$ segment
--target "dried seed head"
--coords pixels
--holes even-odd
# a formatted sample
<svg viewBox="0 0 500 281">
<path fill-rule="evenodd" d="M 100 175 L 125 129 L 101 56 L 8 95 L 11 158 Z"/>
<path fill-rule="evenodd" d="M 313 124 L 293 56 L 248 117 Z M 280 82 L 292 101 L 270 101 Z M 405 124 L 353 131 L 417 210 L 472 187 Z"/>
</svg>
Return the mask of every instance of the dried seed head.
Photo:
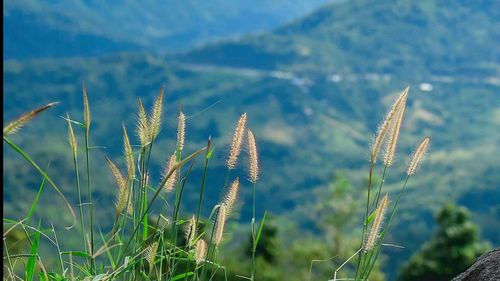
<svg viewBox="0 0 500 281">
<path fill-rule="evenodd" d="M 149 123 L 150 141 L 154 140 L 160 131 L 161 127 L 162 120 L 163 102 L 163 97 L 164 91 L 162 87 L 158 96 L 155 100 L 152 112 Z"/>
<path fill-rule="evenodd" d="M 251 130 L 248 130 L 248 143 L 249 165 L 249 178 L 252 183 L 254 183 L 258 180 L 259 172 L 258 155 L 256 143 L 255 138 Z"/>
<path fill-rule="evenodd" d="M 196 223 L 195 216 L 193 215 L 188 224 L 185 230 L 185 234 L 186 240 L 188 243 L 188 247 L 192 247 L 194 244 L 194 243 L 196 236 Z"/>
<path fill-rule="evenodd" d="M 373 142 L 371 156 L 371 162 L 375 162 L 387 133 L 393 122 L 396 114 L 400 107 L 402 103 L 406 101 L 406 98 L 408 94 L 409 88 L 407 86 L 393 104 L 379 128 Z"/>
<path fill-rule="evenodd" d="M 91 122 L 91 117 L 89 105 L 88 101 L 87 90 L 85 84 L 83 84 L 82 88 L 83 96 L 84 114 L 84 121 L 86 129 L 86 135 L 88 136 L 89 134 Z"/>
<path fill-rule="evenodd" d="M 238 192 L 239 188 L 239 178 L 236 178 L 231 185 L 228 191 L 225 196 L 223 201 L 226 206 L 228 215 L 232 210 L 237 199 Z"/>
<path fill-rule="evenodd" d="M 216 220 L 214 236 L 215 245 L 217 246 L 221 243 L 223 236 L 224 229 L 226 218 L 227 212 L 227 208 L 225 204 L 221 203 L 218 210 L 217 220 Z"/>
<path fill-rule="evenodd" d="M 195 247 L 195 252 L 196 264 L 201 264 L 204 260 L 206 256 L 207 252 L 207 243 L 202 239 L 201 239 L 197 241 Z"/>
<path fill-rule="evenodd" d="M 247 119 L 247 114 L 245 113 L 243 114 L 242 114 L 237 124 L 233 137 L 231 144 L 229 157 L 226 163 L 229 170 L 230 169 L 231 170 L 236 168 L 236 166 L 239 154 L 240 154 L 243 142 L 243 137 L 245 130 Z"/>
<path fill-rule="evenodd" d="M 414 174 L 420 165 L 427 150 L 430 142 L 430 138 L 426 136 L 420 143 L 417 148 L 414 152 L 411 160 L 407 170 L 407 175 L 410 176 Z"/>
<path fill-rule="evenodd" d="M 381 202 L 379 206 L 376 210 L 376 214 L 374 219 L 373 220 L 372 226 L 368 236 L 363 247 L 364 251 L 368 251 L 374 248 L 375 244 L 376 241 L 379 235 L 381 228 L 389 202 L 389 200 L 388 195 L 385 195 Z"/>
<path fill-rule="evenodd" d="M 141 143 L 141 147 L 145 147 L 150 141 L 149 123 L 147 117 L 142 101 L 139 97 L 138 104 L 138 111 L 137 130 L 137 134 L 139 138 Z"/>
<path fill-rule="evenodd" d="M 116 207 L 116 211 L 119 215 L 127 206 L 127 212 L 131 211 L 132 206 L 129 200 L 129 190 L 127 187 L 127 182 L 118 168 L 110 159 L 106 157 L 107 162 L 110 169 L 115 179 L 117 186 Z M 128 206 L 127 204 L 128 201 Z"/>
<path fill-rule="evenodd" d="M 163 173 L 163 179 L 165 182 L 163 186 L 164 189 L 168 192 L 169 192 L 173 191 L 175 184 L 177 180 L 177 173 L 175 172 L 171 174 L 169 178 L 165 181 L 166 178 L 169 174 L 174 168 L 176 163 L 177 163 L 176 159 L 176 155 L 174 152 L 169 159 L 168 163 L 165 167 Z"/>
<path fill-rule="evenodd" d="M 407 94 L 400 103 L 391 126 L 391 129 L 388 136 L 385 149 L 384 161 L 384 165 L 388 166 L 392 165 L 397 145 L 397 143 L 402 122 L 406 105 L 406 100 Z"/>
<path fill-rule="evenodd" d="M 128 180 L 131 181 L 135 176 L 135 162 L 133 152 L 127 132 L 125 127 L 123 124 L 123 146 L 124 156 L 126 160 L 127 164 L 128 172 Z"/>
<path fill-rule="evenodd" d="M 17 119 L 11 122 L 6 126 L 4 127 L 3 132 L 3 136 L 8 136 L 6 135 L 12 134 L 16 132 L 24 125 L 29 121 L 40 113 L 49 108 L 59 103 L 57 102 L 53 102 L 38 108 L 27 113 L 23 115 Z"/>
<path fill-rule="evenodd" d="M 181 111 L 178 118 L 178 122 L 177 141 L 177 147 L 179 151 L 182 151 L 184 146 L 185 134 L 185 116 Z"/>
<path fill-rule="evenodd" d="M 152 268 L 154 264 L 154 260 L 157 252 L 158 246 L 158 241 L 155 241 L 149 245 L 146 249 L 144 253 L 144 255 L 149 264 L 150 268 Z"/>
<path fill-rule="evenodd" d="M 68 136 L 71 149 L 74 157 L 76 157 L 77 153 L 77 141 L 75 136 L 74 133 L 70 119 L 68 114 L 67 113 L 66 117 L 68 125 Z"/>
</svg>

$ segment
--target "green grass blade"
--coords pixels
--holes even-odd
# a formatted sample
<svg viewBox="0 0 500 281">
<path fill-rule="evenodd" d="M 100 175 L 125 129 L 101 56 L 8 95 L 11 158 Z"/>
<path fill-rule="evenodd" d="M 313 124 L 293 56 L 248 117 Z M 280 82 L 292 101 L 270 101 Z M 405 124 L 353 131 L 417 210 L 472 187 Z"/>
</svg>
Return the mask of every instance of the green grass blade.
<svg viewBox="0 0 500 281">
<path fill-rule="evenodd" d="M 29 212 L 27 216 L 28 221 L 33 215 L 35 211 L 36 207 L 38 201 L 45 184 L 46 180 L 47 179 L 43 178 L 42 182 L 39 188 L 36 196 L 35 199 L 32 204 Z"/>
<path fill-rule="evenodd" d="M 263 216 L 262 221 L 260 224 L 260 226 L 258 232 L 256 236 L 254 248 L 254 252 L 256 249 L 261 236 L 265 222 L 265 220 L 267 215 L 267 211 L 266 210 Z"/>
<path fill-rule="evenodd" d="M 28 260 L 26 267 L 26 280 L 31 281 L 33 280 L 34 276 L 36 261 L 38 253 L 39 243 L 40 237 L 40 233 L 38 230 L 35 234 L 34 240 L 31 249 L 31 255 Z M 41 221 L 39 221 L 38 228 L 39 230 L 41 227 Z"/>
<path fill-rule="evenodd" d="M 175 276 L 171 279 L 169 280 L 174 281 L 182 279 L 186 277 L 188 277 L 194 275 L 194 272 L 190 271 L 191 272 L 182 273 Z"/>
</svg>

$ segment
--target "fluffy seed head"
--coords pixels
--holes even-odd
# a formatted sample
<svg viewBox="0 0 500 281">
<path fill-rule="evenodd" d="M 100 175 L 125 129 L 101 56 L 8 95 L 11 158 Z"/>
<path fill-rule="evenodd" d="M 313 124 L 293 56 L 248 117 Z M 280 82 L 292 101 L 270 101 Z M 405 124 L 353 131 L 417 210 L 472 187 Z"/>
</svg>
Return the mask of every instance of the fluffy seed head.
<svg viewBox="0 0 500 281">
<path fill-rule="evenodd" d="M 13 121 L 3 128 L 3 136 L 8 136 L 6 135 L 12 134 L 16 132 L 24 125 L 40 113 L 49 108 L 59 103 L 57 102 L 53 102 L 41 107 L 40 107 L 25 114 Z"/>
<path fill-rule="evenodd" d="M 407 170 L 407 175 L 410 176 L 414 174 L 420 165 L 427 150 L 430 143 L 430 138 L 426 136 L 420 143 L 417 148 L 414 152 L 411 160 Z"/>
<path fill-rule="evenodd" d="M 77 153 L 77 142 L 72 126 L 69 116 L 69 114 L 67 114 L 66 117 L 68 125 L 68 137 L 71 149 L 74 157 L 76 157 Z"/>
<path fill-rule="evenodd" d="M 373 142 L 371 156 L 371 162 L 375 162 L 377 157 L 379 153 L 384 140 L 391 125 L 394 120 L 396 114 L 400 107 L 402 103 L 406 101 L 406 98 L 408 94 L 409 88 L 407 86 L 393 104 L 379 128 Z"/>
<path fill-rule="evenodd" d="M 375 244 L 376 241 L 379 235 L 388 205 L 389 204 L 389 200 L 388 195 L 385 195 L 381 202 L 379 206 L 376 210 L 376 214 L 374 219 L 373 220 L 372 226 L 368 236 L 363 247 L 364 251 L 368 251 L 374 248 Z"/>
<path fill-rule="evenodd" d="M 154 140 L 158 134 L 161 128 L 162 119 L 163 103 L 163 97 L 164 91 L 162 87 L 158 96 L 155 100 L 153 107 L 152 113 L 149 122 L 149 128 L 150 136 L 151 140 Z"/>
<path fill-rule="evenodd" d="M 172 170 L 177 162 L 176 159 L 176 155 L 174 152 L 169 159 L 168 163 L 165 167 L 163 173 L 163 178 L 165 181 L 165 179 Z M 170 176 L 165 182 L 163 186 L 163 187 L 167 192 L 171 192 L 174 188 L 174 186 L 177 180 L 177 173 L 175 172 L 170 175 Z"/>
<path fill-rule="evenodd" d="M 202 239 L 201 239 L 197 241 L 195 247 L 195 252 L 196 264 L 201 264 L 204 260 L 207 253 L 207 243 Z"/>
<path fill-rule="evenodd" d="M 135 167 L 134 163 L 135 163 L 133 152 L 128 135 L 124 124 L 123 126 L 123 146 L 124 156 L 126 160 L 127 164 L 128 172 L 128 181 L 132 180 L 135 176 Z"/>
<path fill-rule="evenodd" d="M 185 236 L 188 243 L 188 246 L 191 247 L 195 244 L 194 243 L 196 236 L 196 223 L 195 216 L 193 215 L 188 224 L 185 230 Z"/>
<path fill-rule="evenodd" d="M 239 178 L 236 178 L 231 185 L 228 191 L 225 196 L 223 201 L 227 209 L 227 213 L 231 213 L 232 210 L 237 199 L 238 192 L 239 188 Z"/>
<path fill-rule="evenodd" d="M 221 203 L 219 207 L 217 218 L 215 226 L 214 238 L 215 244 L 216 246 L 220 245 L 221 241 L 222 241 L 224 229 L 226 218 L 227 212 L 227 208 L 225 204 Z"/>
<path fill-rule="evenodd" d="M 185 134 L 185 116 L 181 111 L 178 118 L 178 122 L 177 141 L 177 147 L 179 151 L 182 151 L 184 146 Z"/>
<path fill-rule="evenodd" d="M 138 104 L 138 111 L 137 130 L 137 134 L 140 140 L 142 148 L 143 147 L 144 147 L 148 144 L 150 140 L 149 138 L 150 134 L 148 121 L 145 109 L 141 99 L 139 97 Z"/>
<path fill-rule="evenodd" d="M 228 159 L 226 163 L 229 170 L 230 169 L 231 170 L 236 168 L 236 166 L 239 154 L 240 154 L 243 142 L 243 138 L 245 130 L 247 119 L 247 114 L 245 113 L 243 114 L 242 114 L 237 124 L 233 137 L 230 148 L 230 151 Z"/>
<path fill-rule="evenodd" d="M 91 117 L 88 99 L 86 87 L 84 83 L 82 87 L 83 96 L 84 114 L 84 121 L 86 129 L 86 135 L 88 136 L 89 134 L 91 121 Z"/>
<path fill-rule="evenodd" d="M 388 166 L 392 165 L 397 145 L 397 143 L 402 122 L 406 105 L 406 100 L 407 94 L 401 101 L 397 111 L 388 136 L 385 149 L 384 161 L 384 165 Z"/>
<path fill-rule="evenodd" d="M 256 143 L 254 135 L 251 130 L 248 130 L 248 135 L 247 133 L 248 141 L 248 145 L 249 167 L 249 178 L 252 183 L 254 183 L 258 180 L 259 174 L 259 170 L 258 155 Z"/>
<path fill-rule="evenodd" d="M 112 173 L 114 178 L 117 185 L 116 207 L 116 211 L 119 215 L 127 206 L 127 212 L 131 211 L 131 202 L 129 202 L 129 191 L 127 187 L 127 182 L 118 168 L 109 158 L 106 158 L 109 167 Z M 128 206 L 127 204 L 128 201 Z"/>
<path fill-rule="evenodd" d="M 150 268 L 152 268 L 154 264 L 154 260 L 157 252 L 158 246 L 158 241 L 156 241 L 152 243 L 145 249 L 144 255 L 149 264 Z"/>
</svg>

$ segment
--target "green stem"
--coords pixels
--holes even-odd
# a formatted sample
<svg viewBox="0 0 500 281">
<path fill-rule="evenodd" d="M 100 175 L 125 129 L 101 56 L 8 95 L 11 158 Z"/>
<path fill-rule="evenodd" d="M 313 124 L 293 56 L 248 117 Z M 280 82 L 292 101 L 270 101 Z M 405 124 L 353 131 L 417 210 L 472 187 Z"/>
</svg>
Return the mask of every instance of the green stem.
<svg viewBox="0 0 500 281">
<path fill-rule="evenodd" d="M 75 173 L 75 178 L 77 187 L 78 197 L 79 208 L 80 216 L 81 230 L 84 248 L 85 252 L 87 252 L 88 251 L 87 246 L 85 239 L 85 227 L 83 213 L 82 200 L 80 184 L 79 173 L 77 155 L 75 154 L 74 153 L 73 158 Z"/>
<path fill-rule="evenodd" d="M 90 178 L 91 178 L 90 173 L 90 169 L 89 146 L 89 131 L 87 128 L 85 135 L 85 144 L 86 160 L 87 182 L 88 193 L 89 201 L 90 225 L 90 244 L 91 266 L 91 274 L 95 274 L 96 271 L 94 255 L 94 211 L 92 193 L 91 183 Z M 88 126 L 88 124 L 85 125 Z"/>
<path fill-rule="evenodd" d="M 252 217 L 251 228 L 252 234 L 251 232 L 252 238 L 252 261 L 251 280 L 255 280 L 255 263 L 256 243 L 255 223 L 256 209 L 256 184 L 257 183 L 253 182 L 253 202 Z"/>
</svg>

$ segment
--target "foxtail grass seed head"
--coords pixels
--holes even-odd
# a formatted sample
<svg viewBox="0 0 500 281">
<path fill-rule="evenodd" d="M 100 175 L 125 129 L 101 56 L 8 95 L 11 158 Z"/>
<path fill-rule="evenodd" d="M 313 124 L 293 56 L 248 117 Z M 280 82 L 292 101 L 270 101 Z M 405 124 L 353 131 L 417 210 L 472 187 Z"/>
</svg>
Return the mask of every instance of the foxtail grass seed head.
<svg viewBox="0 0 500 281">
<path fill-rule="evenodd" d="M 373 220 L 372 226 L 367 239 L 366 240 L 363 248 L 365 252 L 369 251 L 374 248 L 375 244 L 380 232 L 387 208 L 389 203 L 389 199 L 388 195 L 385 195 L 381 202 L 379 206 L 376 210 L 376 214 L 374 219 Z"/>
<path fill-rule="evenodd" d="M 87 90 L 85 84 L 83 84 L 82 88 L 83 96 L 84 114 L 84 120 L 86 131 L 86 135 L 88 136 L 89 134 L 91 122 L 91 117 L 88 99 Z"/>
<path fill-rule="evenodd" d="M 226 163 L 229 170 L 235 169 L 237 164 L 238 157 L 241 151 L 246 124 L 247 120 L 247 114 L 245 113 L 243 114 L 242 114 L 238 122 L 234 133 L 233 138 L 231 143 L 229 156 Z"/>
<path fill-rule="evenodd" d="M 144 255 L 149 264 L 150 268 L 152 268 L 154 264 L 154 260 L 157 252 L 158 246 L 158 241 L 156 241 L 152 243 L 145 249 Z"/>
<path fill-rule="evenodd" d="M 176 164 L 176 154 L 174 153 L 170 157 L 168 162 L 164 169 L 163 174 L 163 179 L 165 182 L 163 186 L 164 189 L 168 192 L 169 192 L 173 191 L 175 184 L 177 180 L 177 173 L 175 172 L 171 174 L 169 178 L 165 181 L 165 179 L 169 174 L 172 170 Z"/>
<path fill-rule="evenodd" d="M 407 86 L 393 104 L 382 123 L 379 127 L 376 135 L 373 142 L 371 156 L 371 162 L 375 162 L 378 155 L 382 146 L 383 142 L 386 137 L 387 133 L 393 122 L 396 114 L 400 107 L 403 102 L 406 102 L 406 98 L 408 94 L 409 88 Z"/>
<path fill-rule="evenodd" d="M 185 134 L 185 117 L 184 113 L 180 112 L 178 119 L 178 123 L 177 140 L 177 147 L 179 151 L 182 151 L 184 146 Z"/>
<path fill-rule="evenodd" d="M 227 210 L 227 213 L 231 213 L 232 210 L 237 199 L 239 187 L 239 178 L 236 178 L 231 185 L 228 191 L 225 196 L 223 201 L 226 206 Z"/>
<path fill-rule="evenodd" d="M 126 160 L 127 164 L 128 172 L 128 180 L 131 181 L 135 176 L 135 163 L 133 151 L 130 142 L 125 125 L 123 125 L 123 146 L 124 156 Z"/>
<path fill-rule="evenodd" d="M 119 170 L 117 166 L 108 158 L 106 158 L 109 167 L 112 173 L 114 178 L 117 185 L 117 192 L 116 201 L 115 206 L 116 204 L 116 210 L 119 215 L 124 210 L 126 206 L 127 208 L 127 212 L 129 211 L 128 209 L 132 206 L 127 206 L 127 203 L 129 198 L 129 194 L 127 186 L 126 181 L 122 174 Z M 129 204 L 131 203 L 130 201 Z"/>
<path fill-rule="evenodd" d="M 150 134 L 149 129 L 149 124 L 144 106 L 141 99 L 139 97 L 138 104 L 138 111 L 137 130 L 137 134 L 139 138 L 141 143 L 141 147 L 145 147 L 148 144 L 150 140 L 149 138 Z"/>
<path fill-rule="evenodd" d="M 414 152 L 407 170 L 407 175 L 410 176 L 414 174 L 420 165 L 426 152 L 427 152 L 429 144 L 430 144 L 430 138 L 426 136 L 420 143 L 417 148 Z"/>
<path fill-rule="evenodd" d="M 21 127 L 40 113 L 51 107 L 55 106 L 59 102 L 53 102 L 46 105 L 33 110 L 23 115 L 17 119 L 11 122 L 6 126 L 3 129 L 3 136 L 7 136 L 7 135 L 16 133 Z"/>
<path fill-rule="evenodd" d="M 69 114 L 67 114 L 66 117 L 68 125 L 68 137 L 69 141 L 73 156 L 76 157 L 77 153 L 77 142 L 72 126 L 69 116 Z"/>
<path fill-rule="evenodd" d="M 403 118 L 406 105 L 406 95 L 402 101 L 401 101 L 396 114 L 394 118 L 395 118 L 392 125 L 386 142 L 384 160 L 384 165 L 388 166 L 392 165 L 395 154 L 401 126 Z"/>
<path fill-rule="evenodd" d="M 219 246 L 222 240 L 225 224 L 227 212 L 227 208 L 225 204 L 221 203 L 218 210 L 217 220 L 216 220 L 214 237 L 215 245 Z"/>
<path fill-rule="evenodd" d="M 196 220 L 194 214 L 191 219 L 189 221 L 187 226 L 185 230 L 185 235 L 187 243 L 188 241 L 188 246 L 191 247 L 195 244 L 194 243 L 196 236 Z"/>
<path fill-rule="evenodd" d="M 162 88 L 157 98 L 156 98 L 154 103 L 152 112 L 149 123 L 150 140 L 154 140 L 159 133 L 161 129 L 162 120 L 163 104 L 163 98 L 164 92 L 163 88 Z"/>
<path fill-rule="evenodd" d="M 259 175 L 259 170 L 258 155 L 256 143 L 254 135 L 251 130 L 248 130 L 248 134 L 247 135 L 248 139 L 247 141 L 248 145 L 249 163 L 249 179 L 252 183 L 256 183 L 258 179 Z"/>
<path fill-rule="evenodd" d="M 207 253 L 207 243 L 202 239 L 201 239 L 197 241 L 195 247 L 195 254 L 196 264 L 201 264 L 204 260 Z"/>
</svg>

